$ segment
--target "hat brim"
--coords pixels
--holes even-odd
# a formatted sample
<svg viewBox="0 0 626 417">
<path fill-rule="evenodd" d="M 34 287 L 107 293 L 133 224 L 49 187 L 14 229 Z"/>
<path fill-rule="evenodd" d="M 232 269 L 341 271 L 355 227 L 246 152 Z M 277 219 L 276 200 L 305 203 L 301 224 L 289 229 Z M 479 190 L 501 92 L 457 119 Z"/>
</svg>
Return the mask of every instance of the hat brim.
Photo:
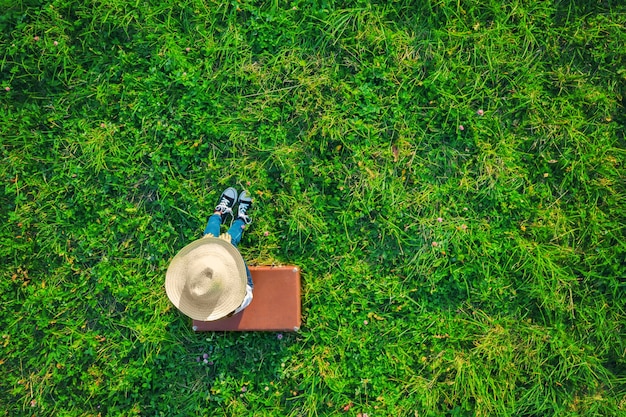
<svg viewBox="0 0 626 417">
<path fill-rule="evenodd" d="M 167 270 L 165 284 L 167 294 L 171 302 L 184 314 L 193 319 L 203 321 L 213 321 L 224 317 L 239 307 L 245 297 L 247 280 L 245 264 L 239 251 L 230 243 L 222 239 L 211 237 L 204 237 L 189 244 L 179 251 L 172 260 Z M 219 275 L 219 282 L 214 286 L 215 290 L 205 297 L 192 296 L 189 287 L 190 278 L 204 267 L 209 267 Z"/>
</svg>

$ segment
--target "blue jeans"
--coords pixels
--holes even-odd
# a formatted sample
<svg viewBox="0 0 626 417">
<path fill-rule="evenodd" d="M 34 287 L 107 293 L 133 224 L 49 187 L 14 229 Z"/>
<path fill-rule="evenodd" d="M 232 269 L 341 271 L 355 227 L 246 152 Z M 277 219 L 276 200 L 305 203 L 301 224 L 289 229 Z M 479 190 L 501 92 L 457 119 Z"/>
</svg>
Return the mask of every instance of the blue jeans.
<svg viewBox="0 0 626 417">
<path fill-rule="evenodd" d="M 232 224 L 227 233 L 231 236 L 231 243 L 237 248 L 242 237 L 245 224 L 243 220 L 237 219 Z M 220 229 L 222 218 L 219 214 L 213 214 L 209 219 L 204 231 L 204 235 L 209 234 L 209 233 L 218 238 L 220 234 Z"/>
<path fill-rule="evenodd" d="M 237 219 L 232 224 L 227 233 L 231 236 L 231 244 L 237 248 L 241 240 L 245 226 L 245 222 L 243 220 Z M 218 238 L 220 234 L 220 228 L 222 221 L 222 216 L 218 214 L 214 214 L 210 216 L 204 231 L 204 235 L 209 234 L 209 233 Z M 248 285 L 253 289 L 253 283 L 251 275 L 247 265 L 244 260 L 247 275 Z"/>
</svg>

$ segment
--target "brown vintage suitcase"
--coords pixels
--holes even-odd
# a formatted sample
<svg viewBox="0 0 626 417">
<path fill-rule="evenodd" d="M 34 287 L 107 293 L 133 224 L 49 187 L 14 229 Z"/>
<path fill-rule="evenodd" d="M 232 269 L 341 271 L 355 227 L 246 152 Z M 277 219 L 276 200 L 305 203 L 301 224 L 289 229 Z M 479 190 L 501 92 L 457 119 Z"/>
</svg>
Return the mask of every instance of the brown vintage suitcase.
<svg viewBox="0 0 626 417">
<path fill-rule="evenodd" d="M 249 268 L 254 282 L 253 299 L 249 306 L 239 313 L 231 317 L 209 322 L 193 320 L 193 329 L 198 332 L 211 331 L 298 331 L 301 324 L 301 303 L 300 280 L 300 269 L 295 266 L 257 266 Z"/>
</svg>

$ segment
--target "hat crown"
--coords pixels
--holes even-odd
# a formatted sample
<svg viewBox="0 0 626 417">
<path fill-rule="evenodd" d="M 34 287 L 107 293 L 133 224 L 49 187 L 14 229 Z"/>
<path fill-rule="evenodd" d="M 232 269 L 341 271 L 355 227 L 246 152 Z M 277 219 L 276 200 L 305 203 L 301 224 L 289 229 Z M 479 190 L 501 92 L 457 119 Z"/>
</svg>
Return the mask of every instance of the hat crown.
<svg viewBox="0 0 626 417">
<path fill-rule="evenodd" d="M 199 270 L 194 274 L 189 277 L 189 291 L 192 296 L 200 298 L 221 287 L 217 281 L 214 277 L 214 269 L 210 266 L 206 266 Z"/>
</svg>

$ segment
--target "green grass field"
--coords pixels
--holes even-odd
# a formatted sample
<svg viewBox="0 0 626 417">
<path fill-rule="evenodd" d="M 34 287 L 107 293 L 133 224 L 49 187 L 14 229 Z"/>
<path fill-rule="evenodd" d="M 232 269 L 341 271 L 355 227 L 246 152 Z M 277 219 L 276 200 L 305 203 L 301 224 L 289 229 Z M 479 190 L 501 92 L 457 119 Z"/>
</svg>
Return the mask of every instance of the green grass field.
<svg viewBox="0 0 626 417">
<path fill-rule="evenodd" d="M 626 2 L 615 0 L 422 0 L 357 1 L 65 0 L 0 0 L 0 416 L 626 416 L 626 149 Z M 240 247 L 249 264 L 297 264 L 303 273 L 303 327 L 299 333 L 197 334 L 165 296 L 164 279 L 169 260 L 185 245 L 200 236 L 223 188 L 247 189 L 255 196 L 254 220 Z"/>
</svg>

